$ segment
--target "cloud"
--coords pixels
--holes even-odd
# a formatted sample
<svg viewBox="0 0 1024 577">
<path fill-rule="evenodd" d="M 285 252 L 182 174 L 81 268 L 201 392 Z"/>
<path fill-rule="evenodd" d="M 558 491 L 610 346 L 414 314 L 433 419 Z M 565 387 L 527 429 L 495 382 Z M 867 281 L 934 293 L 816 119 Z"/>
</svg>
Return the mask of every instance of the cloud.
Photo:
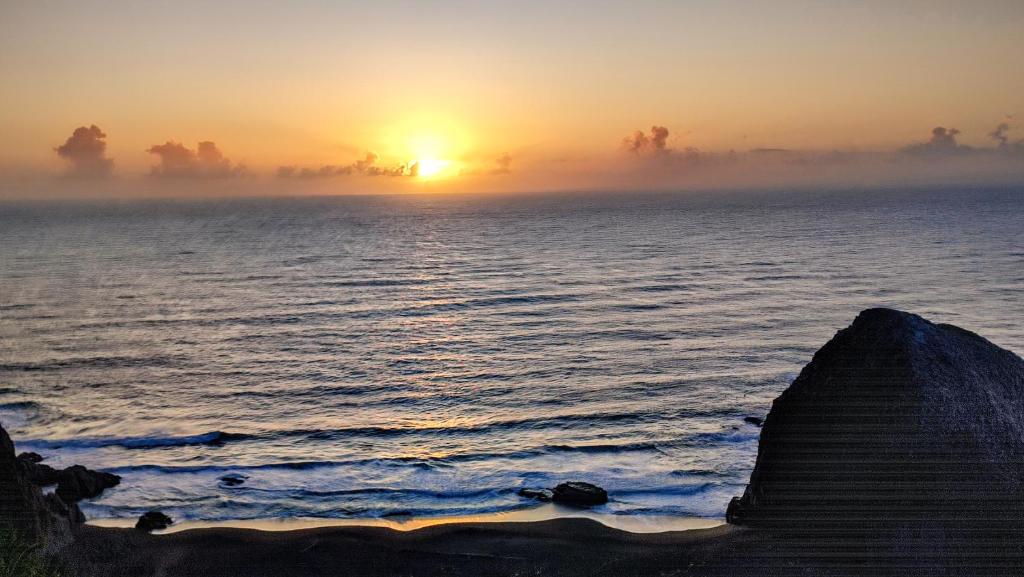
<svg viewBox="0 0 1024 577">
<path fill-rule="evenodd" d="M 989 138 L 997 142 L 997 146 L 1000 148 L 1006 148 L 1009 143 L 1008 133 L 1010 129 L 1010 125 L 1008 121 L 1003 121 L 990 133 L 988 134 Z"/>
<path fill-rule="evenodd" d="M 912 144 L 903 148 L 903 152 L 911 154 L 941 154 L 945 155 L 952 154 L 964 154 L 973 152 L 974 148 L 966 145 L 962 145 L 957 142 L 957 137 L 960 133 L 959 129 L 939 126 L 932 129 L 931 135 L 928 141 L 919 143 Z"/>
<path fill-rule="evenodd" d="M 622 146 L 629 156 L 638 158 L 644 172 L 673 172 L 682 169 L 692 169 L 698 166 L 712 165 L 732 161 L 734 156 L 731 152 L 726 154 L 704 152 L 694 146 L 689 146 L 679 149 L 674 148 L 668 145 L 669 129 L 660 125 L 653 125 L 648 133 L 638 130 L 622 140 Z"/>
<path fill-rule="evenodd" d="M 195 152 L 178 142 L 168 141 L 161 145 L 153 145 L 146 151 L 159 157 L 161 163 L 151 168 L 151 175 L 159 177 L 180 178 L 230 178 L 244 175 L 248 172 L 243 165 L 234 165 L 227 159 L 212 141 L 200 141 Z"/>
<path fill-rule="evenodd" d="M 106 143 L 106 135 L 96 124 L 88 127 L 83 126 L 76 128 L 63 144 L 54 149 L 57 154 L 71 163 L 68 174 L 77 177 L 105 177 L 112 174 L 113 166 L 113 160 L 105 157 Z"/>
<path fill-rule="evenodd" d="M 511 170 L 512 157 L 506 152 L 495 159 L 495 166 L 490 173 L 497 175 L 508 174 L 512 171 Z"/>
<path fill-rule="evenodd" d="M 363 158 L 347 165 L 324 165 L 315 168 L 311 167 L 279 166 L 275 174 L 280 178 L 316 179 L 352 175 L 362 175 L 372 177 L 382 176 L 399 177 L 414 177 L 419 175 L 418 163 L 401 164 L 391 167 L 383 167 L 376 164 L 380 157 L 375 152 L 367 152 Z"/>
<path fill-rule="evenodd" d="M 491 168 L 487 168 L 478 164 L 467 168 L 464 168 L 459 171 L 459 176 L 480 176 L 485 175 L 498 176 L 511 174 L 512 156 L 507 152 L 500 155 L 494 159 Z"/>
<path fill-rule="evenodd" d="M 649 136 L 642 131 L 638 130 L 631 135 L 623 139 L 623 145 L 627 151 L 637 155 L 642 154 L 659 153 L 669 150 L 667 147 L 667 140 L 669 135 L 669 131 L 666 127 L 656 125 L 651 127 Z"/>
</svg>

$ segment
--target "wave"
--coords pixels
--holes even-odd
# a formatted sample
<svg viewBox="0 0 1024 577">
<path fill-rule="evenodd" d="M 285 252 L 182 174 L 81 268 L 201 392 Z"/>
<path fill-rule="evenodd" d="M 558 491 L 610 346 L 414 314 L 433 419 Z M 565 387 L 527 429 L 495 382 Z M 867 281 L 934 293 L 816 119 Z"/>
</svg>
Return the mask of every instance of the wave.
<svg viewBox="0 0 1024 577">
<path fill-rule="evenodd" d="M 171 366 L 182 360 L 174 357 L 162 356 L 132 357 L 124 356 L 99 356 L 97 357 L 86 357 L 52 360 L 41 362 L 13 363 L 0 363 L 0 372 L 47 371 L 54 371 L 67 369 L 90 368 L 126 368 L 160 366 Z"/>
<path fill-rule="evenodd" d="M 31 439 L 23 441 L 22 445 L 44 449 L 121 447 L 127 449 L 143 449 L 203 445 L 219 446 L 231 442 L 255 442 L 293 439 L 311 441 L 336 441 L 356 437 L 387 438 L 418 435 L 441 436 L 478 434 L 524 430 L 531 431 L 589 424 L 596 426 L 612 423 L 630 424 L 680 419 L 684 417 L 721 416 L 721 411 L 686 411 L 673 414 L 638 413 L 634 412 L 560 415 L 551 417 L 513 419 L 473 425 L 413 428 L 372 426 L 335 429 L 297 429 L 251 433 L 237 433 L 213 431 L 181 436 L 93 437 L 61 439 Z M 655 451 L 676 446 L 696 446 L 727 443 L 745 443 L 758 440 L 759 432 L 737 429 L 700 433 L 673 439 L 637 442 L 575 445 L 554 444 L 504 454 L 488 453 L 466 453 L 433 460 L 474 460 L 484 457 L 518 458 L 548 453 L 584 453 L 623 452 L 649 450 Z M 19 410 L 38 409 L 40 405 L 31 401 L 0 403 L 0 410 Z"/>
<path fill-rule="evenodd" d="M 233 434 L 215 431 L 200 434 L 174 437 L 158 436 L 126 437 L 86 437 L 82 438 L 49 440 L 41 439 L 33 439 L 20 442 L 19 445 L 48 449 L 121 447 L 131 449 L 139 449 L 163 447 L 199 445 L 219 445 L 231 440 L 246 439 L 248 435 Z"/>
<path fill-rule="evenodd" d="M 37 410 L 40 408 L 39 404 L 33 401 L 15 401 L 17 402 L 0 403 L 0 410 L 12 410 L 16 411 L 27 410 Z"/>
<path fill-rule="evenodd" d="M 129 465 L 103 469 L 115 473 L 149 472 L 169 474 L 184 473 L 206 473 L 247 472 L 263 470 L 311 470 L 315 469 L 371 466 L 396 467 L 412 467 L 426 469 L 443 469 L 460 463 L 499 460 L 524 460 L 547 455 L 557 455 L 569 453 L 588 454 L 617 454 L 629 452 L 649 452 L 664 453 L 665 449 L 686 445 L 689 441 L 685 439 L 674 440 L 584 445 L 544 445 L 511 452 L 472 452 L 451 454 L 443 457 L 388 457 L 345 460 L 319 460 L 233 465 L 169 465 L 143 464 Z M 715 474 L 704 470 L 696 470 L 694 474 L 703 476 Z M 681 472 L 673 471 L 671 475 L 680 476 Z M 29 447 L 31 441 L 21 444 Z"/>
</svg>

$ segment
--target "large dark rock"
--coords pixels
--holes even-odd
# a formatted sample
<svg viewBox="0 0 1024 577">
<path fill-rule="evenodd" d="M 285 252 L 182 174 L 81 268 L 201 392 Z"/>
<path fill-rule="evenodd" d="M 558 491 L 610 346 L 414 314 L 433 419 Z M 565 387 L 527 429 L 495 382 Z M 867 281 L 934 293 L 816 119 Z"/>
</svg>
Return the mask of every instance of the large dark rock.
<svg viewBox="0 0 1024 577">
<path fill-rule="evenodd" d="M 137 530 L 148 532 L 165 529 L 171 525 L 173 521 L 170 517 L 163 513 L 158 511 L 149 511 L 140 516 L 135 526 Z"/>
<path fill-rule="evenodd" d="M 552 500 L 557 503 L 579 506 L 589 506 L 607 503 L 608 499 L 607 491 L 590 483 L 576 481 L 559 484 L 553 491 Z"/>
<path fill-rule="evenodd" d="M 94 471 L 79 465 L 74 465 L 65 469 L 59 473 L 56 494 L 66 503 L 73 503 L 98 496 L 106 489 L 120 484 L 120 477 L 110 473 Z"/>
<path fill-rule="evenodd" d="M 35 463 L 18 457 L 17 461 L 19 466 L 21 467 L 30 483 L 43 487 L 56 484 L 60 476 L 60 471 L 45 463 Z"/>
<path fill-rule="evenodd" d="M 25 466 L 31 460 L 20 460 L 15 456 L 14 445 L 7 432 L 0 425 L 0 529 L 15 531 L 28 542 L 41 542 L 45 553 L 51 553 L 63 547 L 70 538 L 68 519 L 54 512 L 48 501 L 54 499 L 45 497 L 37 484 L 32 482 L 27 474 Z"/>
<path fill-rule="evenodd" d="M 971 332 L 950 325 L 934 324 L 912 314 L 886 309 L 866 310 L 815 354 L 791 386 L 775 401 L 762 429 L 756 465 L 744 494 L 730 503 L 727 518 L 731 523 L 768 527 L 856 530 L 941 531 L 945 528 L 1014 527 L 1024 524 L 1024 360 Z M 968 530 L 949 534 L 968 535 Z"/>
</svg>

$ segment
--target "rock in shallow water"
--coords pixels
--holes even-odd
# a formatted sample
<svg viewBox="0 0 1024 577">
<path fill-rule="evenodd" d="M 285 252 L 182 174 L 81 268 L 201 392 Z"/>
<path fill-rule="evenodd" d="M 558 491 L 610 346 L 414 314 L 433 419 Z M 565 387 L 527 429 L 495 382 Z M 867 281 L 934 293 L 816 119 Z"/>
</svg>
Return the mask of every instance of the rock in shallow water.
<svg viewBox="0 0 1024 577">
<path fill-rule="evenodd" d="M 553 497 L 553 491 L 549 489 L 537 489 L 523 488 L 518 491 L 518 495 L 527 498 L 535 499 L 539 501 L 546 502 L 552 501 Z"/>
<path fill-rule="evenodd" d="M 951 325 L 933 324 L 918 316 L 889 309 L 867 309 L 816 353 L 791 386 L 776 399 L 762 429 L 756 465 L 744 494 L 729 504 L 728 522 L 755 526 L 844 528 L 918 527 L 931 531 L 941 527 L 1024 522 L 1024 479 L 1020 465 L 1024 460 L 1024 360 L 972 333 Z"/>
<path fill-rule="evenodd" d="M 168 516 L 158 511 L 149 511 L 140 516 L 135 526 L 137 530 L 148 532 L 165 529 L 173 524 L 173 520 Z"/>
<path fill-rule="evenodd" d="M 243 475 L 231 473 L 223 476 L 219 478 L 220 483 L 224 486 L 228 487 L 232 487 L 244 484 L 247 479 L 247 477 Z"/>
<path fill-rule="evenodd" d="M 578 481 L 574 481 L 560 484 L 553 490 L 552 500 L 557 503 L 579 506 L 587 506 L 604 504 L 608 502 L 608 496 L 605 490 L 592 484 Z"/>
<path fill-rule="evenodd" d="M 74 465 L 65 469 L 58 474 L 58 485 L 55 493 L 66 503 L 74 503 L 81 500 L 95 497 L 101 494 L 105 489 L 113 487 L 120 483 L 121 478 L 113 474 L 91 470 L 79 465 Z"/>
</svg>

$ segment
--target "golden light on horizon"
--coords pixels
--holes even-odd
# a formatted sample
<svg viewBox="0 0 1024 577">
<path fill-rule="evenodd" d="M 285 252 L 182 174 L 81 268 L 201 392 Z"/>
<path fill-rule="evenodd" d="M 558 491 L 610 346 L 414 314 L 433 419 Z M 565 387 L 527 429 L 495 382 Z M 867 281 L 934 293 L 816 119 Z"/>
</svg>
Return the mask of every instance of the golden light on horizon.
<svg viewBox="0 0 1024 577">
<path fill-rule="evenodd" d="M 424 127 L 414 131 L 405 140 L 405 148 L 412 157 L 416 167 L 416 174 L 420 179 L 432 180 L 447 176 L 454 164 L 450 159 L 457 146 L 448 130 L 437 130 L 436 125 L 434 130 Z"/>
<path fill-rule="evenodd" d="M 452 162 L 448 160 L 432 158 L 421 158 L 416 161 L 417 169 L 417 173 L 420 178 L 429 179 L 435 178 L 443 175 L 452 164 Z"/>
</svg>

